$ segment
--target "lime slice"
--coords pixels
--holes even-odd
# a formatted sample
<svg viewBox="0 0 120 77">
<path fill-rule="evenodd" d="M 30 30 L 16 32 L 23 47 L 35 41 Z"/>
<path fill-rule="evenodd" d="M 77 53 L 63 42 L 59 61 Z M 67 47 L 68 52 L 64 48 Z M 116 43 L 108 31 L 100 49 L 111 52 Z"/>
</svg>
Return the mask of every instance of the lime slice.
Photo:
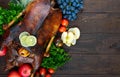
<svg viewBox="0 0 120 77">
<path fill-rule="evenodd" d="M 27 32 L 25 31 L 21 33 L 20 32 L 19 39 L 24 36 L 28 36 L 31 35 Z"/>
<path fill-rule="evenodd" d="M 26 45 L 26 40 L 28 36 L 25 36 L 25 35 L 21 37 L 20 40 L 21 45 L 25 47 L 28 47 L 27 43 Z"/>
<path fill-rule="evenodd" d="M 30 36 L 27 37 L 25 41 L 26 45 L 29 46 L 34 46 L 37 42 L 37 40 L 35 36 L 30 35 Z"/>
</svg>

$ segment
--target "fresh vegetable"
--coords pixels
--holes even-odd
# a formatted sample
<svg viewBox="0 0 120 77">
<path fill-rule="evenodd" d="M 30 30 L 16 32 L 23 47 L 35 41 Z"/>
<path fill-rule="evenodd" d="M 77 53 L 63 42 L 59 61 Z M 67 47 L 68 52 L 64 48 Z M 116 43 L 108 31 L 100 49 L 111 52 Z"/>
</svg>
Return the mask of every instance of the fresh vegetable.
<svg viewBox="0 0 120 77">
<path fill-rule="evenodd" d="M 62 48 L 56 47 L 52 42 L 52 44 L 49 51 L 50 55 L 51 56 L 43 58 L 41 66 L 48 69 L 51 68 L 56 70 L 58 68 L 62 66 L 68 61 L 70 60 L 70 55 Z"/>
<path fill-rule="evenodd" d="M 45 76 L 45 75 L 47 72 L 47 70 L 45 68 L 41 67 L 39 73 L 40 71 L 40 75 Z"/>
<path fill-rule="evenodd" d="M 63 40 L 62 42 L 61 38 L 57 38 L 57 40 L 56 38 L 54 42 L 56 46 L 57 47 L 62 47 L 63 45 Z"/>
<path fill-rule="evenodd" d="M 20 6 L 25 8 L 31 1 L 34 1 L 32 0 L 11 0 L 11 2 L 16 4 L 20 5 Z"/>
<path fill-rule="evenodd" d="M 66 31 L 66 27 L 64 26 L 60 26 L 59 31 L 60 33 L 61 31 L 61 33 Z"/>
<path fill-rule="evenodd" d="M 3 9 L 5 8 L 0 7 L 0 35 L 3 35 L 4 34 L 3 25 L 6 24 L 7 24 L 14 19 L 15 20 L 17 19 L 15 18 L 23 9 L 21 6 L 13 3 L 9 3 L 9 8 L 7 9 Z M 16 22 L 16 23 L 22 19 L 22 17 L 20 17 Z"/>
<path fill-rule="evenodd" d="M 62 19 L 62 20 L 61 24 L 66 27 L 68 26 L 69 22 L 67 19 Z"/>
<path fill-rule="evenodd" d="M 8 75 L 8 77 L 23 77 L 16 71 L 11 71 Z"/>
<path fill-rule="evenodd" d="M 46 74 L 45 77 L 52 77 L 51 74 Z"/>
<path fill-rule="evenodd" d="M 50 74 L 54 74 L 55 72 L 55 70 L 53 68 L 49 68 L 48 71 Z"/>
<path fill-rule="evenodd" d="M 76 44 L 76 40 L 80 37 L 80 30 L 76 27 L 72 28 L 70 28 L 67 32 L 63 32 L 61 36 L 61 41 L 62 39 L 63 43 L 70 47 L 71 45 L 75 45 Z"/>
<path fill-rule="evenodd" d="M 80 31 L 79 28 L 75 27 L 73 28 L 69 28 L 68 32 L 72 32 L 74 34 L 75 38 L 75 39 L 79 39 L 80 35 Z"/>
</svg>

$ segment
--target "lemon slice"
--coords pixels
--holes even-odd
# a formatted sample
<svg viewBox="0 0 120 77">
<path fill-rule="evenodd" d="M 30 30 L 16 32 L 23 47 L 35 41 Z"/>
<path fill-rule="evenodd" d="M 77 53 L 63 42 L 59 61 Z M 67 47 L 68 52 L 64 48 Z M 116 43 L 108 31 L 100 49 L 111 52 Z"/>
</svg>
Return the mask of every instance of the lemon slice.
<svg viewBox="0 0 120 77">
<path fill-rule="evenodd" d="M 26 45 L 26 40 L 28 36 L 25 36 L 25 35 L 21 37 L 20 40 L 21 45 L 25 47 L 28 47 L 27 43 Z"/>
<path fill-rule="evenodd" d="M 28 46 L 34 46 L 37 42 L 37 40 L 35 36 L 30 35 L 29 37 L 28 35 L 25 41 L 25 44 Z"/>
<path fill-rule="evenodd" d="M 28 36 L 31 35 L 27 32 L 25 31 L 21 33 L 20 32 L 19 39 L 24 36 Z"/>
</svg>

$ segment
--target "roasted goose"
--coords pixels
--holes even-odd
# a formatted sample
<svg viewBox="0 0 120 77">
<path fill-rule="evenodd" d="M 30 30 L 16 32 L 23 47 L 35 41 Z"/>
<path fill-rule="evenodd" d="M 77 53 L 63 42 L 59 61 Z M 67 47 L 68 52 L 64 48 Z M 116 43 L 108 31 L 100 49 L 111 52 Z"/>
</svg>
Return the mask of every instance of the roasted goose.
<svg viewBox="0 0 120 77">
<path fill-rule="evenodd" d="M 40 65 L 41 61 L 42 60 L 45 47 L 45 44 L 49 41 L 51 37 L 55 35 L 60 25 L 62 17 L 62 14 L 60 10 L 58 9 L 53 9 L 50 5 L 50 0 L 35 0 L 32 2 L 27 6 L 23 20 L 22 22 L 21 20 L 21 24 L 17 24 L 17 25 L 9 29 L 10 32 L 8 37 L 4 40 L 1 46 L 1 48 L 5 46 L 7 46 L 8 49 L 6 57 L 7 57 L 7 63 L 6 70 L 10 69 L 15 66 L 18 66 L 24 63 L 31 63 L 34 68 L 34 70 L 37 70 Z M 37 44 L 35 46 L 31 47 L 22 47 L 20 43 L 19 38 L 18 38 L 21 32 L 24 32 L 22 31 L 26 31 L 35 36 L 36 36 L 37 40 Z M 29 51 L 30 55 L 27 57 L 22 57 L 22 56 L 18 54 L 18 48 L 22 48 L 21 47 L 28 51 Z"/>
</svg>

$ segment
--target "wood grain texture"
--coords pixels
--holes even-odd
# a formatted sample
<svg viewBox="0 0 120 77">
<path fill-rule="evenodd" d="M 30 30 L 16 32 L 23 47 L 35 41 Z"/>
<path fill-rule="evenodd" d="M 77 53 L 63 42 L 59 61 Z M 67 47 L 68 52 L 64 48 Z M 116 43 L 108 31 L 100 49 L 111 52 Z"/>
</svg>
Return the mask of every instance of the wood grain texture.
<svg viewBox="0 0 120 77">
<path fill-rule="evenodd" d="M 72 22 L 70 22 L 70 26 L 73 26 L 71 27 L 75 26 L 79 27 L 81 31 L 81 33 L 97 33 L 95 34 L 100 33 L 120 33 L 120 14 L 118 13 L 79 13 L 78 16 L 77 20 L 76 20 Z"/>
<path fill-rule="evenodd" d="M 81 36 L 79 40 L 77 40 L 77 44 L 76 45 L 69 48 L 68 46 L 67 49 L 69 50 L 66 50 L 70 52 L 68 53 L 74 54 L 72 53 L 76 54 L 74 53 L 79 54 L 86 54 L 91 55 L 89 54 L 94 55 L 92 54 L 96 55 L 100 54 L 103 55 L 101 54 L 106 55 L 112 55 L 110 54 L 120 55 L 120 49 L 118 48 L 119 49 L 111 47 L 116 44 L 120 43 L 120 34 L 106 34 L 98 33 L 96 34 L 81 34 Z"/>
<path fill-rule="evenodd" d="M 78 16 L 77 20 L 70 22 L 69 27 L 74 27 L 76 26 L 80 28 L 81 32 L 81 36 L 76 45 L 71 47 L 66 47 L 65 45 L 65 49 L 70 53 L 72 59 L 62 67 L 57 70 L 53 77 L 120 77 L 120 48 L 113 48 L 110 46 L 120 44 L 120 4 L 120 0 L 84 0 L 84 7 L 83 12 L 78 14 Z M 7 77 L 6 73 L 8 73 L 1 70 L 4 68 L 5 62 L 4 63 L 5 59 L 4 57 L 2 58 L 0 58 L 0 77 Z M 0 0 L 0 5 L 7 4 L 4 2 L 6 1 Z"/>
<path fill-rule="evenodd" d="M 84 12 L 113 12 L 111 13 L 116 12 L 114 13 L 119 12 L 120 14 L 120 7 L 119 9 L 120 4 L 120 0 L 84 0 Z"/>
</svg>

